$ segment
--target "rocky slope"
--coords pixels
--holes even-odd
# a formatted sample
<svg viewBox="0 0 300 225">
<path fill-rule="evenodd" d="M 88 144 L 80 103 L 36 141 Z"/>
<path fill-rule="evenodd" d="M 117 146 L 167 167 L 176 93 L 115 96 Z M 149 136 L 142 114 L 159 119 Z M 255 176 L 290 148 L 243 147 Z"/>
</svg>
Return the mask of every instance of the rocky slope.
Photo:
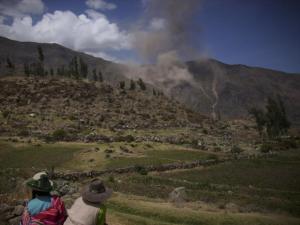
<svg viewBox="0 0 300 225">
<path fill-rule="evenodd" d="M 242 65 L 229 65 L 213 60 L 205 60 L 203 61 L 191 61 L 186 63 L 187 68 L 193 77 L 193 82 L 182 82 L 178 84 L 171 89 L 171 95 L 176 99 L 183 103 L 190 108 L 203 114 L 210 115 L 224 119 L 231 118 L 244 118 L 248 116 L 248 109 L 255 107 L 263 108 L 266 104 L 268 97 L 272 97 L 281 96 L 285 104 L 289 118 L 293 124 L 300 124 L 300 74 L 291 74 L 262 68 L 250 67 Z"/>
<path fill-rule="evenodd" d="M 79 80 L 55 78 L 17 77 L 0 78 L 0 105 L 1 117 L 0 121 L 1 133 L 12 134 L 20 134 L 48 133 L 59 129 L 63 129 L 69 133 L 89 133 L 101 128 L 116 129 L 156 128 L 188 126 L 193 123 L 200 123 L 205 117 L 201 115 L 185 109 L 178 103 L 169 99 L 161 94 L 155 94 L 143 91 L 137 86 L 135 90 L 129 90 L 128 83 L 124 90 L 118 87 L 113 87 L 107 83 L 91 82 Z"/>
<path fill-rule="evenodd" d="M 259 107 L 263 107 L 266 103 L 267 98 L 279 95 L 281 96 L 286 105 L 289 118 L 293 124 L 300 124 L 300 74 L 290 74 L 278 71 L 255 67 L 250 67 L 243 65 L 229 65 L 215 60 L 208 59 L 208 60 L 194 61 L 186 62 L 182 67 L 188 71 L 192 79 L 182 79 L 187 81 L 177 81 L 175 75 L 169 74 L 168 80 L 177 84 L 169 88 L 167 83 L 160 83 L 160 80 L 155 81 L 155 77 L 161 77 L 156 74 L 154 78 L 150 78 L 151 82 L 154 86 L 159 87 L 164 91 L 188 107 L 193 110 L 213 117 L 226 119 L 239 118 L 244 118 L 248 116 L 248 109 L 254 106 Z M 87 63 L 89 70 L 88 78 L 93 79 L 93 70 L 101 71 L 105 80 L 109 83 L 116 85 L 122 80 L 127 80 L 126 76 L 131 77 L 127 70 L 127 66 L 118 64 L 71 50 L 56 44 L 41 44 L 30 42 L 19 42 L 0 37 L 0 75 L 20 75 L 24 74 L 24 63 L 33 64 L 37 62 L 38 58 L 37 46 L 41 46 L 43 50 L 45 58 L 44 63 L 46 70 L 49 72 L 51 68 L 55 71 L 63 66 L 67 69 L 70 62 L 74 56 L 81 57 Z M 144 71 L 138 68 L 135 78 L 142 76 L 145 80 L 156 71 L 161 71 L 155 69 L 160 65 L 146 66 L 149 73 L 143 76 L 139 71 Z M 14 72 L 7 68 L 7 56 L 11 60 L 15 67 Z M 170 70 L 172 74 L 174 70 Z"/>
</svg>

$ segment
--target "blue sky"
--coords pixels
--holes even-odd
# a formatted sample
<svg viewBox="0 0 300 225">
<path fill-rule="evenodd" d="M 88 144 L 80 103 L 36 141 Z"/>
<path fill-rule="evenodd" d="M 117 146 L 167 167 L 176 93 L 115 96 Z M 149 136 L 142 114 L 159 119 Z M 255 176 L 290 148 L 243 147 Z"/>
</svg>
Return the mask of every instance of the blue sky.
<svg viewBox="0 0 300 225">
<path fill-rule="evenodd" d="M 263 67 L 290 72 L 300 72 L 300 1 L 293 0 L 202 0 L 200 8 L 191 22 L 194 30 L 201 29 L 192 38 L 192 46 L 202 54 L 229 64 L 243 64 Z M 0 26 L 0 35 L 22 41 L 57 42 L 73 49 L 114 60 L 129 61 L 139 61 L 139 57 L 130 42 L 133 27 L 144 13 L 143 0 L 106 0 L 106 4 L 114 4 L 113 9 L 108 9 L 91 7 L 83 0 L 13 0 L 8 4 L 1 3 L 9 0 L 0 0 L 0 14 L 5 18 Z M 64 38 L 55 36 L 55 32 L 62 34 L 61 28 L 55 31 L 49 29 L 45 32 L 45 26 L 55 27 L 62 18 L 68 17 L 64 25 L 67 33 L 69 28 L 75 29 L 80 22 L 76 23 L 71 21 L 86 19 L 79 18 L 79 14 L 85 14 L 89 19 L 91 15 L 97 15 L 87 23 L 92 31 L 97 26 L 104 26 L 97 30 L 95 40 L 85 36 L 72 40 L 71 34 Z M 35 11 L 25 10 L 21 5 L 22 1 L 30 1 L 35 2 Z M 8 13 L 12 8 L 11 4 L 19 4 L 21 12 Z M 80 35 L 89 29 L 82 28 L 84 30 L 75 31 L 74 35 Z M 54 15 L 55 10 L 63 12 L 70 11 L 70 14 L 63 13 Z M 27 30 L 36 35 L 23 34 Z M 32 24 L 29 19 L 23 19 L 27 16 L 32 19 Z M 45 35 L 52 31 L 52 36 Z M 106 17 L 100 21 L 101 15 Z M 98 14 L 91 14 L 92 10 Z M 85 11 L 89 8 L 90 14 Z M 49 17 L 43 18 L 48 13 Z M 23 33 L 17 31 L 23 29 Z M 43 4 L 43 9 L 39 4 Z M 15 19 L 14 27 L 12 24 Z M 43 22 L 36 26 L 41 21 Z"/>
</svg>

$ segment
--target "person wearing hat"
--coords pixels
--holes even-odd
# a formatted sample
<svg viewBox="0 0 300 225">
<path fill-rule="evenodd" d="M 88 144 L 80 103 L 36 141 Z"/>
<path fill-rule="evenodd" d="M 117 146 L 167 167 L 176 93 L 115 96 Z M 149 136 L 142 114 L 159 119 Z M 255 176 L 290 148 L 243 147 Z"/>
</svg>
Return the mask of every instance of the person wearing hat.
<svg viewBox="0 0 300 225">
<path fill-rule="evenodd" d="M 50 180 L 46 172 L 39 172 L 33 176 L 30 180 L 25 183 L 32 191 L 32 198 L 27 204 L 22 215 L 20 225 L 63 225 L 67 217 L 66 209 L 62 200 L 57 196 L 51 196 L 50 192 L 54 189 L 55 185 L 53 181 Z"/>
<path fill-rule="evenodd" d="M 68 217 L 64 224 L 65 225 L 106 225 L 106 208 L 104 202 L 112 195 L 112 190 L 104 186 L 103 182 L 98 179 L 93 179 L 91 183 L 83 188 L 82 192 L 82 196 L 77 199 L 76 200 L 68 212 Z"/>
</svg>

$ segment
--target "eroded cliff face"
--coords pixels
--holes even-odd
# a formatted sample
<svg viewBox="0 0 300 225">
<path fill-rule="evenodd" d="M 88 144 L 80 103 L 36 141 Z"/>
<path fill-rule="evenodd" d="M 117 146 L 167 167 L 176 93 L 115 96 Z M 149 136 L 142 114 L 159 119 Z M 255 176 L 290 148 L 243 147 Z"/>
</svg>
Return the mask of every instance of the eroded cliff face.
<svg viewBox="0 0 300 225">
<path fill-rule="evenodd" d="M 192 61 L 187 63 L 189 71 L 193 75 L 195 83 L 191 84 L 184 82 L 174 87 L 171 92 L 172 96 L 192 109 L 205 114 L 210 115 L 214 118 L 244 118 L 248 116 L 248 110 L 253 107 L 264 107 L 268 97 L 274 97 L 280 95 L 286 106 L 289 118 L 295 124 L 299 124 L 300 120 L 300 74 L 289 74 L 281 72 L 260 68 L 249 67 L 241 65 L 229 65 L 213 60 L 198 61 Z"/>
</svg>

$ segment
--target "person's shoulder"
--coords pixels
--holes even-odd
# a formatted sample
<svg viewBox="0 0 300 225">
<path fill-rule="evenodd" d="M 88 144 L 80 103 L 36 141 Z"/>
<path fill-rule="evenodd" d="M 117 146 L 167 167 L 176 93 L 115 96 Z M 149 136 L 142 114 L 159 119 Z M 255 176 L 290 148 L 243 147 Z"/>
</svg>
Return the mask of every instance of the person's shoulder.
<svg viewBox="0 0 300 225">
<path fill-rule="evenodd" d="M 29 206 L 36 203 L 38 200 L 35 198 L 28 200 L 26 205 Z"/>
</svg>

